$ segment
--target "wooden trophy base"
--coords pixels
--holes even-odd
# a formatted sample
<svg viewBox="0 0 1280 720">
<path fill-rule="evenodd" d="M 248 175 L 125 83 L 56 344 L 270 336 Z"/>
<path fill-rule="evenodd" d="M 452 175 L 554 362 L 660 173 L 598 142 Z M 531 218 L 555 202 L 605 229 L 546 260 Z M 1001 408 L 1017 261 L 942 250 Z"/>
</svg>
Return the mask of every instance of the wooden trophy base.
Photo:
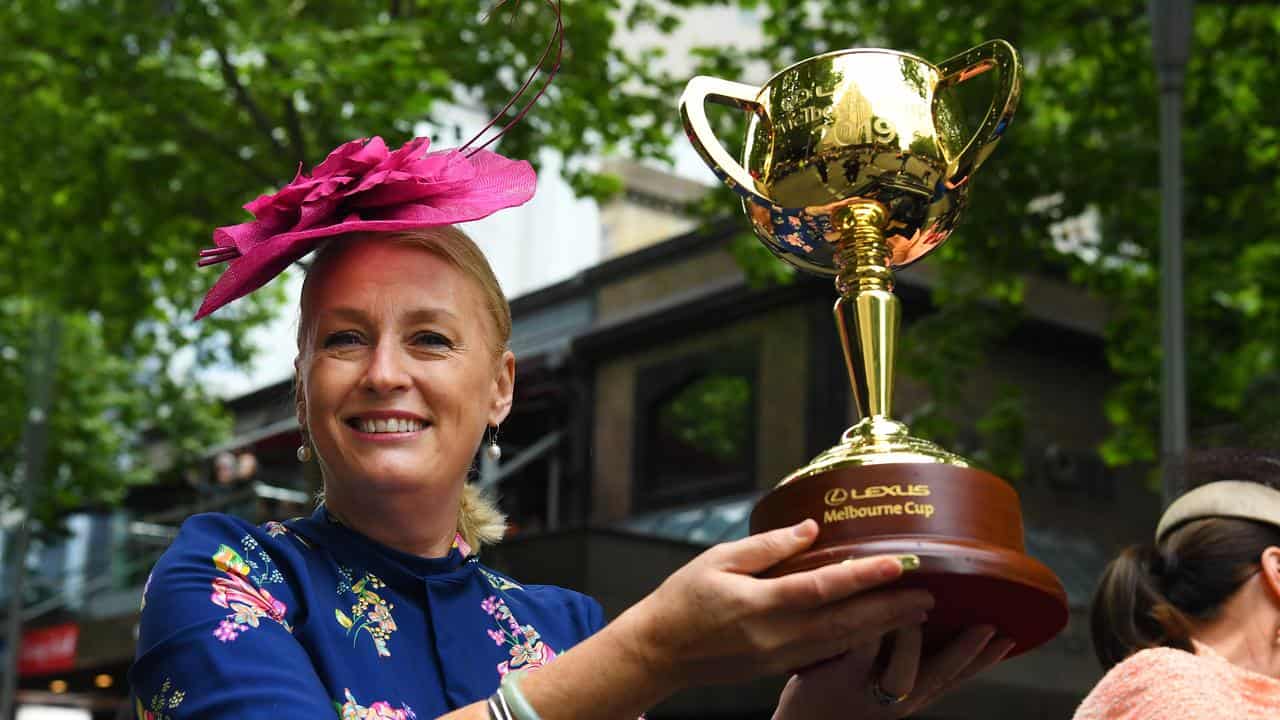
<svg viewBox="0 0 1280 720">
<path fill-rule="evenodd" d="M 776 487 L 756 505 L 749 520 L 752 534 L 792 525 L 810 517 L 819 522 L 819 536 L 810 550 L 768 570 L 764 575 L 774 577 L 862 556 L 914 554 L 921 559 L 920 569 L 907 573 L 895 586 L 928 589 L 937 600 L 925 628 L 926 652 L 939 647 L 969 626 L 990 625 L 1017 642 L 1008 658 L 1046 643 L 1066 626 L 1069 614 L 1066 594 L 1060 581 L 1048 568 L 1025 553 L 1021 513 L 1017 494 L 1007 483 L 986 471 L 944 464 L 896 463 L 836 468 Z"/>
</svg>

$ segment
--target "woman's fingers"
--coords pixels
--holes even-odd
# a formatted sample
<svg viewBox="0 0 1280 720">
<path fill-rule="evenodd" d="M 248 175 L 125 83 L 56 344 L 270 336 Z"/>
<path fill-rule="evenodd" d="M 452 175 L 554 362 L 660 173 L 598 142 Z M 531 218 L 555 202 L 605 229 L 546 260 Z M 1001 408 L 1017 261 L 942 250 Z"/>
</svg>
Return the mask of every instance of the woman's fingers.
<svg viewBox="0 0 1280 720">
<path fill-rule="evenodd" d="M 995 629 L 987 624 L 969 628 L 925 663 L 920 673 L 918 684 L 920 691 L 919 699 L 924 700 L 945 688 L 980 657 L 991 643 L 995 635 Z"/>
<path fill-rule="evenodd" d="M 907 625 L 922 623 L 935 602 L 932 596 L 925 590 L 888 590 L 862 594 L 838 602 L 805 615 L 807 630 L 815 635 L 826 634 L 850 638 L 878 637 Z"/>
<path fill-rule="evenodd" d="M 909 695 L 916 684 L 916 678 L 919 667 L 922 639 L 921 625 L 909 625 L 894 632 L 892 636 L 892 648 L 887 666 L 879 678 L 879 686 L 886 694 L 896 697 Z"/>
<path fill-rule="evenodd" d="M 743 539 L 715 546 L 705 554 L 705 559 L 718 569 L 737 574 L 754 575 L 808 548 L 817 537 L 818 530 L 816 521 L 808 519 L 796 525 L 749 536 Z"/>
<path fill-rule="evenodd" d="M 918 590 L 886 590 L 856 596 L 816 611 L 780 611 L 762 619 L 761 623 L 745 633 L 756 647 L 778 659 L 780 670 L 792 671 L 814 665 L 864 644 L 877 648 L 883 636 L 901 628 L 920 624 L 934 601 L 928 593 Z"/>
<path fill-rule="evenodd" d="M 832 671 L 830 665 L 843 663 L 849 651 L 848 639 L 831 637 L 785 648 L 778 652 L 769 669 L 772 674 L 807 675 Z"/>
<path fill-rule="evenodd" d="M 925 706 L 967 679 L 992 667 L 1005 657 L 1016 645 L 1015 641 L 1005 636 L 996 635 L 993 629 L 988 626 L 978 626 L 968 630 L 927 663 L 918 683 L 918 691 L 912 695 L 909 709 L 913 711 Z"/>
<path fill-rule="evenodd" d="M 902 560 L 893 556 L 877 556 L 866 558 L 847 560 L 843 562 L 764 581 L 764 597 L 769 602 L 785 608 L 798 609 L 813 609 L 889 583 L 901 577 L 904 571 Z"/>
<path fill-rule="evenodd" d="M 790 652 L 804 654 L 803 663 L 789 666 L 795 668 L 821 661 L 838 653 L 825 651 L 830 647 L 835 646 L 842 652 L 862 642 L 871 642 L 877 646 L 883 636 L 901 628 L 922 623 L 933 604 L 933 597 L 922 590 L 886 590 L 855 596 L 815 611 L 774 613 L 765 624 L 770 635 Z"/>
<path fill-rule="evenodd" d="M 951 684 L 959 683 L 990 668 L 1005 658 L 1013 649 L 1016 645 L 1016 640 L 1003 636 L 995 636 L 977 657 L 952 680 Z"/>
</svg>

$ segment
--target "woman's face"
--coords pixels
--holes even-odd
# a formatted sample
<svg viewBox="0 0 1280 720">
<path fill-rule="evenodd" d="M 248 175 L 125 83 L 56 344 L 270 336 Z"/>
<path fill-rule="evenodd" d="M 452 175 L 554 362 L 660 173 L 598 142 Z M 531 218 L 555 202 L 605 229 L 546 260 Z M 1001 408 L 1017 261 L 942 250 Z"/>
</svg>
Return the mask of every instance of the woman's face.
<svg viewBox="0 0 1280 720">
<path fill-rule="evenodd" d="M 438 492 L 443 502 L 459 491 L 487 425 L 503 421 L 513 398 L 514 359 L 509 351 L 496 355 L 493 325 L 480 286 L 451 264 L 421 248 L 374 237 L 351 240 L 328 259 L 308 288 L 308 315 L 302 322 L 312 324 L 297 364 L 303 384 L 299 410 L 324 474 L 327 494 L 333 500 L 364 492 Z"/>
</svg>

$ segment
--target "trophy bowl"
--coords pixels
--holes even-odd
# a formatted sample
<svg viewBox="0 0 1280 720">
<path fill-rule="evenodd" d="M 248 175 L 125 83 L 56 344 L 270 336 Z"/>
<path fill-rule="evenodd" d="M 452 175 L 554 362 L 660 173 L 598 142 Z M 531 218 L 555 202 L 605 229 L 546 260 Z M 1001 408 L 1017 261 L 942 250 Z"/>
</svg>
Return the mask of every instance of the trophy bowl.
<svg viewBox="0 0 1280 720">
<path fill-rule="evenodd" d="M 929 441 L 911 436 L 906 425 L 891 418 L 893 380 L 901 311 L 893 286 L 893 271 L 925 257 L 949 237 L 965 207 L 974 171 L 986 160 L 1009 125 L 1020 94 L 1021 63 L 1009 43 L 993 39 L 937 65 L 907 53 L 878 49 L 848 49 L 816 56 L 787 67 L 759 87 L 708 77 L 692 78 L 679 102 L 688 138 L 717 176 L 738 194 L 756 235 L 775 256 L 805 272 L 834 277 L 838 296 L 833 310 L 859 420 L 839 442 L 784 479 L 753 508 L 749 527 L 754 534 L 814 518 L 820 533 L 810 550 L 767 571 L 772 577 L 857 557 L 882 554 L 919 556 L 921 567 L 903 578 L 899 584 L 930 589 L 937 601 L 924 632 L 930 649 L 969 626 L 988 624 L 1017 642 L 1010 657 L 1045 643 L 1065 627 L 1069 615 L 1065 591 L 1052 571 L 1026 554 L 1018 495 L 1006 482 Z M 722 147 L 706 118 L 706 101 L 729 105 L 750 114 L 741 164 Z M 986 72 L 995 72 L 995 96 L 976 132 L 965 132 L 955 88 Z"/>
</svg>

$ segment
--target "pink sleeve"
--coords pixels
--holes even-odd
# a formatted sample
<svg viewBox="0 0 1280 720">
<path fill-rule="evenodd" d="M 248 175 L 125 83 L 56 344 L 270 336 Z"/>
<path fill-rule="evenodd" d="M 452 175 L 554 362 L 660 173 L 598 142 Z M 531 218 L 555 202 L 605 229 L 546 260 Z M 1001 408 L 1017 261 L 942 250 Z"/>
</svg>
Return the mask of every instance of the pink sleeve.
<svg viewBox="0 0 1280 720">
<path fill-rule="evenodd" d="M 1102 679 L 1077 710 L 1073 720 L 1199 720 L 1219 716 L 1223 709 L 1224 691 L 1228 691 L 1230 680 L 1221 676 L 1217 667 L 1190 653 L 1168 648 L 1159 648 L 1139 652 L 1115 667 Z"/>
</svg>

